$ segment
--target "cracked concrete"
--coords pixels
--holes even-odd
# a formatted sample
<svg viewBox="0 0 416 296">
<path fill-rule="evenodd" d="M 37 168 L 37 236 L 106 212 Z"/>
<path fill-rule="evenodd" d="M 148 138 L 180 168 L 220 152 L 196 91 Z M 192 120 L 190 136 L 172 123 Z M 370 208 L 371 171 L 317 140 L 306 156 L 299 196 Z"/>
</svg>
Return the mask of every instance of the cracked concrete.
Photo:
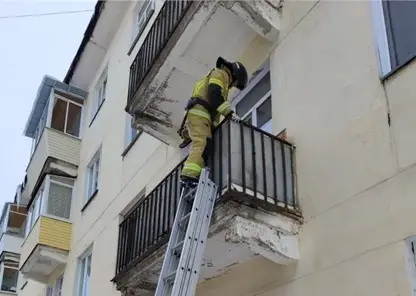
<svg viewBox="0 0 416 296">
<path fill-rule="evenodd" d="M 299 255 L 297 237 L 299 222 L 279 214 L 271 213 L 256 209 L 231 201 L 227 201 L 216 206 L 210 227 L 209 236 L 201 266 L 200 282 L 206 281 L 223 276 L 240 264 L 258 256 L 262 256 L 280 265 L 286 265 L 298 261 Z M 156 251 L 127 272 L 124 276 L 116 281 L 118 290 L 127 289 L 136 293 L 130 295 L 146 295 L 154 289 L 158 279 L 166 249 L 166 244 Z"/>
</svg>

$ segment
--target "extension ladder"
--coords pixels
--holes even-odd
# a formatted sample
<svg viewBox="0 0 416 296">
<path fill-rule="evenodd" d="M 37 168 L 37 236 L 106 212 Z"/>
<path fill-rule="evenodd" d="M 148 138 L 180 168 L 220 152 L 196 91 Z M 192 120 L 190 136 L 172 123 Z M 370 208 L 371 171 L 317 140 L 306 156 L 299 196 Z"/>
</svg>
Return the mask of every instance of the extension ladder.
<svg viewBox="0 0 416 296">
<path fill-rule="evenodd" d="M 206 242 L 208 237 L 208 233 L 217 192 L 217 186 L 209 178 L 209 170 L 205 168 L 202 171 L 197 188 L 183 188 L 180 199 L 171 234 L 167 248 L 157 286 L 155 296 L 194 296 L 198 282 L 200 268 Z"/>
</svg>

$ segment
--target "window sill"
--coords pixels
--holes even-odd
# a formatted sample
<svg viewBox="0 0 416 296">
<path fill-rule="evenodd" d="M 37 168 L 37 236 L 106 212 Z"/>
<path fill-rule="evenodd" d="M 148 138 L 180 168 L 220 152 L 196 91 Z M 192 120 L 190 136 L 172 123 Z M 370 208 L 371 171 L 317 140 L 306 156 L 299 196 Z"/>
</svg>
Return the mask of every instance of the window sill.
<svg viewBox="0 0 416 296">
<path fill-rule="evenodd" d="M 17 295 L 17 291 L 15 292 L 10 291 L 0 290 L 0 293 L 8 294 L 13 295 Z"/>
<path fill-rule="evenodd" d="M 98 115 L 98 114 L 104 103 L 106 99 L 104 99 L 99 106 L 92 119 L 89 125 L 90 128 L 93 123 L 95 119 Z"/>
<path fill-rule="evenodd" d="M 144 131 L 139 131 L 134 138 L 125 149 L 122 154 L 121 156 L 124 158 L 126 155 L 134 145 L 140 136 L 143 132 Z"/>
<path fill-rule="evenodd" d="M 94 192 L 89 199 L 82 208 L 81 211 L 82 212 L 84 211 L 96 196 L 98 193 L 99 189 L 95 190 Z"/>
<path fill-rule="evenodd" d="M 416 60 L 416 53 L 413 57 L 409 58 L 406 62 L 399 66 L 398 66 L 383 76 L 381 77 L 381 81 L 383 81 L 383 82 L 387 80 L 391 77 L 393 76 L 402 69 L 409 65 L 411 63 L 415 60 Z"/>
</svg>

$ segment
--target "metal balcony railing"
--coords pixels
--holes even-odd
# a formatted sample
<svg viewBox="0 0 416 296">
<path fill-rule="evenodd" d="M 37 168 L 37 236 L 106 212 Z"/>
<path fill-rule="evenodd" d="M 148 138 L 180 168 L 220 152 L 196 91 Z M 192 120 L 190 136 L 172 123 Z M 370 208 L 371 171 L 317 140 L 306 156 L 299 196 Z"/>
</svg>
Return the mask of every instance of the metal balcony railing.
<svg viewBox="0 0 416 296">
<path fill-rule="evenodd" d="M 129 105 L 138 89 L 154 63 L 170 38 L 172 34 L 194 0 L 166 0 L 137 54 L 130 68 L 130 72 L 127 104 Z"/>
<path fill-rule="evenodd" d="M 213 132 L 213 156 L 210 162 L 211 174 L 214 180 L 219 186 L 219 194 L 218 199 L 230 198 L 248 205 L 276 212 L 282 212 L 291 216 L 300 216 L 295 197 L 294 163 L 293 158 L 295 147 L 289 143 L 248 124 L 225 121 Z M 117 277 L 148 256 L 153 252 L 168 242 L 171 227 L 173 223 L 180 194 L 179 177 L 184 161 L 182 161 L 154 188 L 152 192 L 140 201 L 120 225 L 119 230 L 117 262 L 116 271 Z"/>
</svg>

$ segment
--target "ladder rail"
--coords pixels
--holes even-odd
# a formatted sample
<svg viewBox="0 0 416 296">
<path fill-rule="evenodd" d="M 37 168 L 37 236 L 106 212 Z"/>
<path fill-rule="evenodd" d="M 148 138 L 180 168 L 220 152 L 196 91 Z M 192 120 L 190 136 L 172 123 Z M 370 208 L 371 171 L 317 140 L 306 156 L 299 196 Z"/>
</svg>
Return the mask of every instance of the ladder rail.
<svg viewBox="0 0 416 296">
<path fill-rule="evenodd" d="M 170 238 L 168 244 L 167 248 L 163 262 L 162 268 L 157 286 L 155 295 L 159 296 L 163 296 L 167 285 L 163 283 L 163 279 L 168 276 L 172 271 L 168 268 L 172 263 L 174 259 L 172 253 L 171 255 L 169 251 L 176 243 L 177 238 L 173 236 L 174 233 L 178 233 L 180 227 L 179 223 L 183 216 L 185 216 L 184 212 L 186 208 L 185 209 L 184 203 L 187 203 L 183 196 L 187 193 L 184 188 L 182 188 L 177 210 L 175 216 Z"/>
<path fill-rule="evenodd" d="M 204 205 L 202 197 L 205 190 L 207 184 L 206 179 L 206 174 L 201 173 L 200 179 L 195 195 L 188 224 L 187 231 L 185 237 L 185 241 L 182 249 L 178 267 L 177 273 L 171 295 L 185 296 L 181 292 L 183 285 L 184 280 L 188 271 L 187 269 L 189 265 L 190 256 L 188 256 L 188 253 L 195 243 L 194 239 L 197 231 L 197 223 L 200 219 L 201 207 L 202 209 Z"/>
<path fill-rule="evenodd" d="M 200 217 L 197 241 L 196 240 L 192 250 L 189 255 L 190 257 L 188 268 L 192 271 L 187 273 L 186 281 L 184 284 L 185 289 L 181 295 L 194 295 L 196 291 L 197 286 L 200 273 L 201 263 L 202 258 L 204 253 L 208 235 L 211 219 L 216 197 L 217 192 L 217 188 L 215 184 L 209 181 L 209 191 L 204 198 L 206 198 L 205 207 L 204 211 Z"/>
<path fill-rule="evenodd" d="M 194 295 L 197 286 L 202 257 L 204 252 L 214 205 L 217 193 L 217 187 L 209 178 L 209 170 L 204 168 L 201 173 L 200 179 L 197 187 L 193 189 L 182 189 L 172 229 L 157 286 L 155 296 L 189 296 Z M 193 200 L 189 201 L 189 197 L 193 197 Z M 187 210 L 191 206 L 190 212 Z M 183 228 L 186 224 L 186 230 Z M 177 252 L 180 248 L 180 253 Z"/>
</svg>

